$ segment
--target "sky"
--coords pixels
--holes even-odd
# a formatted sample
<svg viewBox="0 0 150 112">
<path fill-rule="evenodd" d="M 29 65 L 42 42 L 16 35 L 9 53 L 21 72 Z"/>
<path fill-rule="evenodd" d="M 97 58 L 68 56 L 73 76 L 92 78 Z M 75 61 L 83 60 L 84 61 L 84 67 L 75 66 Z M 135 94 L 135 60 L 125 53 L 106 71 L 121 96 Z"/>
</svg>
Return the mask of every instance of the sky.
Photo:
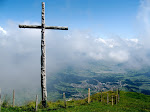
<svg viewBox="0 0 150 112">
<path fill-rule="evenodd" d="M 142 0 L 0 0 L 0 16 L 1 14 L 0 22 L 0 26 L 7 29 L 7 25 L 9 21 L 13 21 L 19 24 L 19 23 L 23 23 L 24 21 L 28 21 L 31 23 L 36 23 L 41 24 L 41 2 L 45 2 L 46 18 L 45 16 L 46 25 L 51 26 L 68 26 L 70 31 L 73 30 L 78 30 L 80 29 L 85 31 L 89 31 L 96 35 L 104 37 L 107 37 L 113 34 L 121 36 L 128 38 L 133 38 L 137 36 L 138 32 L 133 29 L 138 26 L 136 26 L 137 22 L 136 18 L 139 8 L 141 1 Z"/>
<path fill-rule="evenodd" d="M 145 65 L 150 65 L 150 18 L 150 0 L 0 0 L 0 72 L 1 70 L 0 79 L 0 88 L 17 88 L 40 87 L 40 76 L 41 36 L 41 31 L 38 29 L 21 29 L 17 26 L 20 24 L 33 25 L 41 25 L 41 2 L 44 1 L 45 3 L 45 18 L 46 26 L 68 26 L 69 30 L 68 31 L 52 30 L 46 30 L 45 36 L 46 42 L 46 70 L 47 76 L 54 75 L 52 74 L 58 72 L 69 65 L 81 67 L 88 64 L 88 60 L 101 61 L 108 61 L 114 63 L 126 63 L 127 68 L 140 68 Z"/>
</svg>

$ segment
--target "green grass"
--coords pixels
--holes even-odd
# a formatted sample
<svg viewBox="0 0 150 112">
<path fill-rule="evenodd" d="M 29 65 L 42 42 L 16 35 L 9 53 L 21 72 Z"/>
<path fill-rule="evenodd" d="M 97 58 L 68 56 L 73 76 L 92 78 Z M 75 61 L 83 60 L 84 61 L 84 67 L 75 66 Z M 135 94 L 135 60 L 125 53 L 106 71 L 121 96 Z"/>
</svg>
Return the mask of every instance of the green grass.
<svg viewBox="0 0 150 112">
<path fill-rule="evenodd" d="M 78 100 L 67 101 L 67 105 L 66 109 L 64 106 L 64 102 L 59 100 L 56 102 L 47 102 L 47 107 L 46 109 L 42 109 L 42 107 L 41 102 L 38 106 L 39 109 L 37 110 L 40 112 L 50 111 L 55 112 L 150 112 L 150 96 L 139 93 L 133 92 L 128 92 L 120 91 L 120 98 L 119 103 L 115 104 L 115 97 L 114 97 L 113 102 L 114 100 L 114 104 L 112 107 L 111 102 L 111 96 L 113 95 L 115 96 L 117 94 L 114 92 L 109 91 L 107 92 L 103 92 L 103 96 L 102 100 L 103 102 L 99 101 L 101 100 L 101 93 L 98 93 L 91 96 L 91 103 L 88 104 L 87 102 L 87 98 Z M 2 112 L 19 112 L 34 111 L 35 109 L 35 102 L 29 102 L 29 103 L 23 106 L 17 107 L 13 107 L 5 105 L 5 109 L 3 106 L 2 108 Z M 107 102 L 107 93 L 109 93 L 109 104 L 105 103 Z"/>
</svg>

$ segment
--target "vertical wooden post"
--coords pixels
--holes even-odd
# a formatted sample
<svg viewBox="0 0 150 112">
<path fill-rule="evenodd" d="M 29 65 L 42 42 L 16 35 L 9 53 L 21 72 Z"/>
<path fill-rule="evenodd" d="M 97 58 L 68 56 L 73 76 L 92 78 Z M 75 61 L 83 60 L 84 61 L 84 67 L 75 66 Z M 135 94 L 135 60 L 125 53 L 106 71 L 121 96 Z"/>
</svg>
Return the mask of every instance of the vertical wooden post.
<svg viewBox="0 0 150 112">
<path fill-rule="evenodd" d="M 1 112 L 1 107 L 2 103 L 1 96 L 1 87 L 0 90 L 0 112 Z"/>
<path fill-rule="evenodd" d="M 90 88 L 88 88 L 88 103 L 90 103 Z"/>
<path fill-rule="evenodd" d="M 107 104 L 109 104 L 109 97 L 107 92 Z"/>
<path fill-rule="evenodd" d="M 117 90 L 116 89 L 117 92 L 117 96 L 118 94 L 118 87 Z"/>
<path fill-rule="evenodd" d="M 15 105 L 15 90 L 13 90 L 13 108 Z"/>
<path fill-rule="evenodd" d="M 120 99 L 119 93 L 118 96 L 118 103 Z"/>
<path fill-rule="evenodd" d="M 3 97 L 2 104 L 5 100 L 5 98 L 7 95 L 6 93 Z"/>
<path fill-rule="evenodd" d="M 119 89 L 118 87 L 118 103 L 120 99 Z"/>
<path fill-rule="evenodd" d="M 38 95 L 36 95 L 36 104 L 35 111 L 37 112 L 38 110 Z"/>
<path fill-rule="evenodd" d="M 64 105 L 66 109 L 66 100 L 65 93 L 63 93 Z"/>
<path fill-rule="evenodd" d="M 41 86 L 42 102 L 42 106 L 45 107 L 46 107 L 47 96 L 46 81 L 46 51 L 45 36 L 45 29 L 51 29 L 64 30 L 68 30 L 68 27 L 63 27 L 57 26 L 59 27 L 55 26 L 45 26 L 45 4 L 46 3 L 42 2 L 42 6 L 41 21 L 41 26 L 37 25 L 19 25 L 19 28 L 32 28 L 41 29 Z"/>
<path fill-rule="evenodd" d="M 113 94 L 112 96 L 112 106 L 113 104 Z"/>
<path fill-rule="evenodd" d="M 111 91 L 113 92 L 113 87 L 111 87 Z"/>
<path fill-rule="evenodd" d="M 101 91 L 101 103 L 102 101 L 102 89 Z"/>
<path fill-rule="evenodd" d="M 116 96 L 116 106 L 117 104 L 117 94 Z"/>
<path fill-rule="evenodd" d="M 41 23 L 42 21 L 41 28 L 42 26 L 41 33 L 41 82 L 42 96 L 42 103 L 43 107 L 46 107 L 47 96 L 46 83 L 46 52 L 45 37 L 45 4 L 46 3 L 42 2 L 42 19 Z"/>
</svg>

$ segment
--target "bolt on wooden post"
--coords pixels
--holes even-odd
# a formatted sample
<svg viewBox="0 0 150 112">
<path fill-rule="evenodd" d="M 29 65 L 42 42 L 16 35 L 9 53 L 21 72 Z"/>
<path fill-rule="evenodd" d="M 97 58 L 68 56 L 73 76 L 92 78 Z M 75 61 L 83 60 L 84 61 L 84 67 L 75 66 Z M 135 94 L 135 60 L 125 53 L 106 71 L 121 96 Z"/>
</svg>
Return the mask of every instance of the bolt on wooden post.
<svg viewBox="0 0 150 112">
<path fill-rule="evenodd" d="M 88 88 L 88 103 L 90 103 L 90 88 Z"/>
<path fill-rule="evenodd" d="M 64 103 L 65 109 L 67 105 L 66 104 L 66 97 L 64 92 L 63 95 Z"/>
<path fill-rule="evenodd" d="M 45 36 L 45 29 L 49 29 L 62 30 L 68 30 L 68 27 L 54 26 L 45 26 L 45 4 L 46 3 L 42 2 L 42 15 L 41 13 L 42 17 L 41 23 L 40 27 L 39 25 L 19 25 L 19 28 L 30 28 L 41 29 L 41 85 L 42 99 L 42 103 L 43 107 L 46 107 L 47 96 L 46 81 L 46 51 Z"/>
<path fill-rule="evenodd" d="M 15 90 L 13 90 L 13 108 L 15 105 Z"/>
</svg>

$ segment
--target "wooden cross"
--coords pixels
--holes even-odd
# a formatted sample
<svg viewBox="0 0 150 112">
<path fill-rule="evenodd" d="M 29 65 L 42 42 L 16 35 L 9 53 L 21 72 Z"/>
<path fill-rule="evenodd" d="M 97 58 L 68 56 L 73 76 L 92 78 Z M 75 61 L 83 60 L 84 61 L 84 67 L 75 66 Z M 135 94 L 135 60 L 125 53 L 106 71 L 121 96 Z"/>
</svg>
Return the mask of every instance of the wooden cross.
<svg viewBox="0 0 150 112">
<path fill-rule="evenodd" d="M 46 53 L 45 38 L 45 29 L 49 29 L 62 30 L 68 30 L 68 27 L 52 26 L 45 26 L 45 4 L 46 3 L 42 2 L 42 17 L 41 24 L 40 26 L 36 25 L 19 25 L 19 28 L 32 28 L 41 29 L 41 83 L 42 99 L 42 104 L 45 108 L 46 106 L 47 97 L 46 82 Z"/>
</svg>

